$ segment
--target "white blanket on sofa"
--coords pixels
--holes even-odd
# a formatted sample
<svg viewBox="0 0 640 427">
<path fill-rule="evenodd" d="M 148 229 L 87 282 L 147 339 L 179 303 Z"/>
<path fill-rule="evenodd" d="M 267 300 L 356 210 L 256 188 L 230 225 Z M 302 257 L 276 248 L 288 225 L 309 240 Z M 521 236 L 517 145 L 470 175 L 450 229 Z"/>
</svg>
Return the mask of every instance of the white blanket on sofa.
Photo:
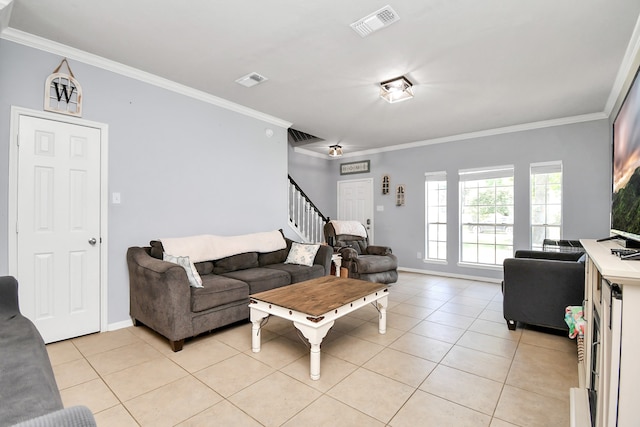
<svg viewBox="0 0 640 427">
<path fill-rule="evenodd" d="M 367 233 L 362 223 L 358 221 L 331 220 L 330 222 L 333 226 L 336 235 L 344 234 L 358 236 L 365 238 L 367 237 Z"/>
<path fill-rule="evenodd" d="M 165 253 L 176 256 L 188 256 L 193 263 L 205 261 L 215 260 L 238 254 L 249 252 L 269 252 L 286 248 L 286 243 L 280 231 L 276 230 L 269 232 L 264 232 L 235 236 L 201 235 L 177 238 L 167 238 L 159 239 L 162 243 Z"/>
</svg>

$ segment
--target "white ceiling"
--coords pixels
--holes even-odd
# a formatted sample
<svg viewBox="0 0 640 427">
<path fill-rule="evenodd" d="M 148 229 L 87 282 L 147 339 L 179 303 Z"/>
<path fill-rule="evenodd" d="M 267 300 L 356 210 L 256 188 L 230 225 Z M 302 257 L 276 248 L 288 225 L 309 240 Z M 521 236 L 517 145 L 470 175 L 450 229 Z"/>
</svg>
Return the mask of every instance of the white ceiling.
<svg viewBox="0 0 640 427">
<path fill-rule="evenodd" d="M 640 0 L 348 0 L 240 0 L 230 1 L 202 0 L 180 1 L 154 0 L 14 0 L 8 27 L 29 33 L 139 69 L 292 123 L 294 128 L 327 140 L 303 147 L 326 155 L 329 144 L 343 144 L 345 154 L 507 127 L 610 111 L 618 75 L 640 14 Z M 399 21 L 362 39 L 348 25 L 388 4 L 399 14 Z M 415 85 L 415 99 L 391 105 L 379 98 L 378 82 L 405 74 Z M 262 74 L 270 80 L 252 88 L 240 86 L 234 80 L 251 72 Z"/>
</svg>

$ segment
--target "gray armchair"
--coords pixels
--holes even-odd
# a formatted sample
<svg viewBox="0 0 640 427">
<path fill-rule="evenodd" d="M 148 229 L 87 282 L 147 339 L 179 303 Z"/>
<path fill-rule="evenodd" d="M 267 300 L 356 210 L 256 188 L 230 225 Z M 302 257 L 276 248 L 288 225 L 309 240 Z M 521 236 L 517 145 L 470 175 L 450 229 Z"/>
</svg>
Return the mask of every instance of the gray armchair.
<svg viewBox="0 0 640 427">
<path fill-rule="evenodd" d="M 503 264 L 504 278 L 502 285 L 503 297 L 503 314 L 510 330 L 516 330 L 516 322 L 563 330 L 569 330 L 564 320 L 565 308 L 570 305 L 582 305 L 584 297 L 584 286 L 585 264 L 580 262 L 583 252 L 551 252 L 524 250 L 520 250 L 515 252 L 515 258 L 505 259 Z"/>
<path fill-rule="evenodd" d="M 336 229 L 341 230 L 341 224 L 346 222 L 332 220 L 325 224 L 324 229 L 325 240 L 342 256 L 342 266 L 348 270 L 349 277 L 374 282 L 387 284 L 396 282 L 398 278 L 398 259 L 392 252 L 391 248 L 384 246 L 369 245 L 366 229 L 360 224 L 359 230 L 351 231 L 358 234 L 337 233 Z"/>
</svg>

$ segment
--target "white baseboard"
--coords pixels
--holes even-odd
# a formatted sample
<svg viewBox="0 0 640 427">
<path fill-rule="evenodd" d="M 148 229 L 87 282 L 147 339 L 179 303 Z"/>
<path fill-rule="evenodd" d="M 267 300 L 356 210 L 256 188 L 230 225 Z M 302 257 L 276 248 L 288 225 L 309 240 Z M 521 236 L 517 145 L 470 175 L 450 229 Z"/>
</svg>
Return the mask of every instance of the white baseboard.
<svg viewBox="0 0 640 427">
<path fill-rule="evenodd" d="M 398 267 L 398 271 L 402 271 L 416 273 L 421 274 L 455 278 L 470 280 L 501 284 L 502 280 L 500 279 L 483 277 L 479 276 L 466 275 L 451 273 L 418 269 L 402 267 Z"/>
<path fill-rule="evenodd" d="M 126 320 L 110 324 L 107 325 L 107 330 L 102 332 L 113 331 L 125 328 L 132 326 L 133 326 L 133 322 L 131 319 L 127 319 L 129 320 Z"/>
</svg>

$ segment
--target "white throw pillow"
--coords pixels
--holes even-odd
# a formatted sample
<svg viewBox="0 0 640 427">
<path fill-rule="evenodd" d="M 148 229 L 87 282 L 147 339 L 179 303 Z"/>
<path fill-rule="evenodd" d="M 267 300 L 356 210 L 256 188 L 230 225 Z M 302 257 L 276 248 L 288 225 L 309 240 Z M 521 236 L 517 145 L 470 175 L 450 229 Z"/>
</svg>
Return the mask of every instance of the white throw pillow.
<svg viewBox="0 0 640 427">
<path fill-rule="evenodd" d="M 163 252 L 163 260 L 177 264 L 183 267 L 186 272 L 189 282 L 190 286 L 197 288 L 203 288 L 202 280 L 194 264 L 190 260 L 188 256 L 173 256 Z"/>
<path fill-rule="evenodd" d="M 304 244 L 293 242 L 289 253 L 286 260 L 285 259 L 285 264 L 295 264 L 308 266 L 312 266 L 314 262 L 314 259 L 319 249 L 320 245 L 318 244 Z"/>
</svg>

